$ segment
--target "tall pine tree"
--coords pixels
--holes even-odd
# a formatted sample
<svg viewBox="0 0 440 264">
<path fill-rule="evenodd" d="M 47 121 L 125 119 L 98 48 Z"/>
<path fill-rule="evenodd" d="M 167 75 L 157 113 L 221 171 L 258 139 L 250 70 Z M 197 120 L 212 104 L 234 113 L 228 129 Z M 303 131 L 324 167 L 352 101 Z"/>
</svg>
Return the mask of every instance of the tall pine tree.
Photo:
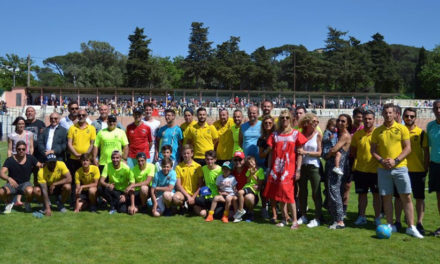
<svg viewBox="0 0 440 264">
<path fill-rule="evenodd" d="M 127 71 L 126 75 L 127 87 L 146 87 L 149 85 L 151 77 L 151 66 L 149 61 L 150 59 L 150 50 L 148 46 L 151 42 L 144 33 L 144 28 L 140 28 L 136 27 L 134 34 L 130 35 L 129 36 L 130 45 L 128 58 L 126 66 Z"/>
<path fill-rule="evenodd" d="M 186 81 L 192 84 L 195 80 L 195 86 L 197 89 L 200 88 L 201 82 L 204 81 L 203 77 L 208 73 L 209 61 L 211 57 L 212 52 L 211 45 L 213 43 L 208 41 L 208 27 L 203 27 L 203 23 L 199 22 L 193 22 L 191 25 L 191 33 L 190 38 L 188 55 L 185 59 L 184 65 L 185 71 L 184 77 Z"/>
</svg>

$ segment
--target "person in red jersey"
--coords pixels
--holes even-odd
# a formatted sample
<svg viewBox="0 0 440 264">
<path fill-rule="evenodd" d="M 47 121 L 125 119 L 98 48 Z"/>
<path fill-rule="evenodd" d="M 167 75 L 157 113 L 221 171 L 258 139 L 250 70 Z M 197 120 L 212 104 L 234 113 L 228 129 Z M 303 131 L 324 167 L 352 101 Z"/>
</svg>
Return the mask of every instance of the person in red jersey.
<svg viewBox="0 0 440 264">
<path fill-rule="evenodd" d="M 146 153 L 147 159 L 150 157 L 150 151 L 152 140 L 152 136 L 150 127 L 143 122 L 142 121 L 142 109 L 138 108 L 133 109 L 134 122 L 127 126 L 126 132 L 129 143 L 129 151 L 128 155 L 127 164 L 132 169 L 137 163 L 136 157 L 137 153 L 142 152 Z"/>
</svg>

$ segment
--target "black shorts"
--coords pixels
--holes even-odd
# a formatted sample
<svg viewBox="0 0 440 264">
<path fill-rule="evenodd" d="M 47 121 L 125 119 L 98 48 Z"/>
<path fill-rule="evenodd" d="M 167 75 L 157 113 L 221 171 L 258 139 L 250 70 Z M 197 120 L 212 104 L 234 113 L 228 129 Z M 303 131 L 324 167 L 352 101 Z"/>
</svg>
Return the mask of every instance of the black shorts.
<svg viewBox="0 0 440 264">
<path fill-rule="evenodd" d="M 141 204 L 140 194 L 140 190 L 135 190 L 134 193 L 135 201 L 135 205 L 140 206 Z M 128 203 L 131 204 L 131 202 Z"/>
<path fill-rule="evenodd" d="M 410 182 L 411 180 L 411 186 L 414 198 L 417 199 L 425 199 L 425 191 L 426 173 L 424 172 L 409 172 Z"/>
<path fill-rule="evenodd" d="M 209 210 L 212 202 L 213 198 L 206 198 L 203 196 L 198 196 L 197 198 L 196 196 L 195 203 L 196 205 L 201 207 L 201 208 Z"/>
<path fill-rule="evenodd" d="M 429 192 L 440 192 L 440 163 L 430 162 L 429 175 L 429 180 L 428 184 L 429 188 Z"/>
<path fill-rule="evenodd" d="M 80 200 L 84 201 L 88 201 L 89 199 L 89 192 L 88 190 L 85 190 L 81 191 L 81 192 L 79 196 Z"/>
<path fill-rule="evenodd" d="M 31 183 L 28 181 L 23 183 L 22 183 L 17 186 L 17 188 L 12 187 L 9 183 L 9 182 L 4 185 L 3 188 L 4 189 L 8 188 L 10 192 L 11 195 L 20 194 L 24 195 L 24 192 L 27 187 L 32 187 Z"/>
<path fill-rule="evenodd" d="M 354 171 L 355 191 L 358 194 L 363 194 L 368 193 L 369 189 L 372 193 L 378 193 L 378 178 L 377 173 L 368 173 L 356 171 Z"/>
<path fill-rule="evenodd" d="M 49 193 L 49 195 L 52 195 L 57 196 L 62 194 L 62 185 L 57 185 L 54 189 L 52 193 Z M 49 185 L 48 188 L 50 188 Z"/>
</svg>

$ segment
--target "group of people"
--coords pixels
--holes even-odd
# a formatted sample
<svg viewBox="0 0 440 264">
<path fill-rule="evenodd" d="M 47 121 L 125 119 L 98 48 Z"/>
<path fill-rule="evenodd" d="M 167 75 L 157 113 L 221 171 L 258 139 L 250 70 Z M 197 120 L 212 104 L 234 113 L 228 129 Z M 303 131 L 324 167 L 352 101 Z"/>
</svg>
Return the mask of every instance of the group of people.
<svg viewBox="0 0 440 264">
<path fill-rule="evenodd" d="M 154 106 L 148 103 L 133 109 L 133 121 L 125 130 L 114 115 L 109 115 L 109 107 L 104 104 L 99 106 L 100 117 L 92 122 L 86 111 L 73 102 L 68 105 L 69 115 L 62 118 L 58 113 L 51 113 L 48 126 L 35 118 L 35 108 L 26 108 L 26 118 L 18 117 L 14 123 L 16 130 L 8 137 L 8 157 L 2 167 L 0 177 L 7 182 L 0 190 L 0 197 L 5 203 L 4 213 L 10 213 L 14 206 L 23 206 L 30 212 L 33 199 L 43 203 L 44 215 L 51 215 L 52 203 L 56 203 L 60 212 L 65 212 L 68 201 L 75 212 L 87 209 L 94 211 L 107 206 L 110 214 L 148 212 L 155 216 L 189 212 L 205 217 L 207 222 L 220 219 L 224 222 L 254 221 L 254 207 L 261 201 L 261 215 L 280 227 L 289 225 L 293 230 L 302 225 L 312 228 L 323 224 L 322 207 L 327 208 L 332 218 L 330 229 L 343 229 L 352 178 L 358 195 L 358 218 L 355 225 L 366 224 L 367 193 L 372 192 L 376 225 L 381 224 L 381 213 L 385 214 L 387 224 L 395 231 L 401 227 L 401 212 L 403 208 L 408 226 L 405 233 L 423 239 L 424 230 L 423 223 L 426 174 L 429 167 L 429 192 L 436 192 L 440 211 L 440 104 L 440 100 L 433 103 L 433 109 L 436 119 L 428 124 L 426 132 L 415 125 L 417 110 L 409 107 L 403 111 L 403 124 L 399 107 L 392 104 L 383 105 L 383 125 L 375 128 L 375 112 L 356 108 L 351 116 L 342 113 L 337 119 L 330 119 L 324 132 L 320 130 L 318 117 L 301 106 L 290 110 L 282 110 L 278 117 L 271 116 L 273 105 L 271 101 L 264 101 L 261 105 L 262 116 L 257 106 L 248 106 L 246 123 L 243 111 L 236 109 L 230 118 L 228 109 L 219 109 L 219 119 L 211 124 L 207 123 L 207 110 L 200 106 L 195 114 L 191 108 L 184 110 L 184 121 L 180 126 L 175 123 L 176 111 L 168 108 L 164 112 L 165 125 L 153 117 Z M 315 207 L 313 219 L 309 222 L 307 202 L 309 181 Z M 415 226 L 411 193 L 416 200 L 417 221 Z M 323 203 L 321 188 L 322 180 L 325 186 Z M 393 217 L 393 194 L 397 216 Z M 34 183 L 29 181 L 34 173 Z M 440 235 L 440 228 L 435 233 Z"/>
</svg>

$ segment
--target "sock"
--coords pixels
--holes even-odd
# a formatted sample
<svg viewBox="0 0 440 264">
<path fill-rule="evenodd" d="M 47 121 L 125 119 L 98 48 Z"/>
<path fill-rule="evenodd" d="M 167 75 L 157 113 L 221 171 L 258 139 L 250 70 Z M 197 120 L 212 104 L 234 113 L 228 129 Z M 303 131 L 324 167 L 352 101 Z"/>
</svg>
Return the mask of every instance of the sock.
<svg viewBox="0 0 440 264">
<path fill-rule="evenodd" d="M 214 213 L 214 211 L 210 210 L 209 213 L 209 215 L 213 215 Z"/>
<path fill-rule="evenodd" d="M 225 209 L 223 216 L 226 216 L 226 218 L 229 214 L 229 209 L 228 211 L 226 210 Z"/>
</svg>

